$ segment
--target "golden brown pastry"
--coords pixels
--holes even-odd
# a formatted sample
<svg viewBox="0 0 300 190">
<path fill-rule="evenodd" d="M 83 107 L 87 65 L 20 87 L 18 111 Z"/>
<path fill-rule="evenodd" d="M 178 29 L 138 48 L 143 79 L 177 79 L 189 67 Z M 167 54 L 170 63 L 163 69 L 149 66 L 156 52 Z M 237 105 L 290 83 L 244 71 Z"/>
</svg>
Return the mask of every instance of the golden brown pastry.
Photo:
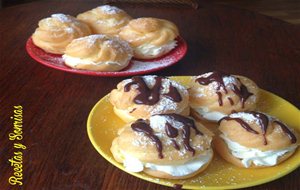
<svg viewBox="0 0 300 190">
<path fill-rule="evenodd" d="M 131 17 L 124 11 L 116 7 L 108 5 L 104 5 L 93 9 L 80 14 L 76 17 L 80 20 L 88 24 L 91 28 L 93 32 L 93 33 L 97 34 L 116 35 L 120 32 L 121 28 L 128 24 L 128 23 L 131 19 Z"/>
<path fill-rule="evenodd" d="M 285 160 L 293 154 L 299 145 L 298 134 L 293 130 L 289 128 L 283 123 L 275 118 L 260 112 L 238 112 L 225 117 L 220 120 L 219 129 L 220 133 L 216 139 L 214 139 L 214 144 L 217 151 L 224 159 L 233 164 L 240 167 L 250 168 L 274 166 Z"/>
<path fill-rule="evenodd" d="M 209 164 L 214 156 L 211 147 L 212 134 L 204 127 L 190 118 L 175 114 L 160 114 L 152 116 L 147 120 L 140 119 L 121 128 L 116 138 L 112 142 L 111 152 L 116 160 L 124 165 L 125 169 L 130 172 L 140 172 L 142 171 L 152 176 L 170 179 L 182 179 L 194 176 L 205 169 Z"/>
<path fill-rule="evenodd" d="M 189 90 L 190 96 L 190 104 L 192 111 L 193 115 L 199 118 L 212 121 L 217 121 L 223 117 L 233 112 L 246 111 L 251 111 L 255 109 L 258 98 L 258 93 L 259 89 L 255 83 L 251 80 L 247 78 L 242 76 L 232 75 L 221 72 L 216 71 L 203 74 L 199 76 L 193 77 L 191 81 Z"/>
<path fill-rule="evenodd" d="M 189 98 L 188 92 L 185 87 L 167 78 L 151 75 L 147 76 L 136 76 L 130 79 L 124 80 L 117 85 L 117 89 L 112 90 L 110 94 L 110 101 L 114 107 L 114 111 L 116 115 L 117 115 L 126 122 L 134 121 L 140 118 L 146 119 L 155 114 L 168 113 L 176 113 L 184 115 L 189 115 L 189 108 L 188 104 Z"/>
<path fill-rule="evenodd" d="M 150 59 L 159 57 L 167 53 L 173 49 L 176 45 L 176 41 L 175 39 L 179 34 L 178 30 L 175 24 L 169 21 L 161 19 L 153 18 L 137 18 L 139 19 L 134 19 L 130 21 L 128 25 L 123 28 L 119 34 L 120 38 L 121 38 L 129 42 L 134 49 L 134 57 L 142 59 Z"/>
<path fill-rule="evenodd" d="M 111 37 L 104 35 L 91 35 L 85 37 L 79 38 L 72 41 L 67 47 L 64 55 L 63 56 L 66 65 L 76 69 L 80 69 L 96 71 L 118 71 L 126 67 L 129 63 L 132 57 L 133 52 L 132 49 L 127 42 L 122 40 L 118 38 Z"/>
<path fill-rule="evenodd" d="M 32 36 L 33 43 L 45 51 L 49 53 L 59 54 L 63 54 L 67 45 L 74 39 L 85 36 L 90 35 L 91 31 L 89 27 L 84 23 L 71 16 L 62 14 L 54 14 L 50 16 L 52 17 L 41 19 L 38 24 L 39 26 L 35 31 Z"/>
</svg>

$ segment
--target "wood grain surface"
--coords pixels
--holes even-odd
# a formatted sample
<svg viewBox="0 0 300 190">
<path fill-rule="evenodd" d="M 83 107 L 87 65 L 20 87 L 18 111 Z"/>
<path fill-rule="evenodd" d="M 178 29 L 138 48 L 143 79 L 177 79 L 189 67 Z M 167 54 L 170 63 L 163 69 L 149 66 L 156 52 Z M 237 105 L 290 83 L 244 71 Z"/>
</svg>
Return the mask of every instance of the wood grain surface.
<svg viewBox="0 0 300 190">
<path fill-rule="evenodd" d="M 23 152 L 23 187 L 17 189 L 73 190 L 117 189 L 144 190 L 172 189 L 144 181 L 125 173 L 110 164 L 96 152 L 88 138 L 86 130 L 86 124 L 88 115 L 95 103 L 114 88 L 124 77 L 107 78 L 76 75 L 45 67 L 31 59 L 25 51 L 25 42 L 35 29 L 39 20 L 52 14 L 61 12 L 74 15 L 100 5 L 99 1 L 78 1 L 55 1 L 35 2 L 7 8 L 0 10 L 0 89 L 0 130 L 0 186 L 3 190 L 16 188 L 8 184 L 8 178 L 13 174 L 13 169 L 8 161 L 14 153 L 13 141 L 8 140 L 8 134 L 13 130 L 12 118 L 14 105 L 23 105 L 23 143 L 28 147 Z M 259 86 L 284 98 L 299 108 L 300 104 L 300 27 L 248 11 L 201 1 L 197 10 L 188 7 L 162 6 L 146 6 L 142 4 L 122 4 L 118 5 L 134 17 L 142 17 L 149 16 L 169 19 L 178 25 L 181 35 L 188 42 L 188 52 L 184 59 L 177 64 L 162 71 L 153 73 L 159 75 L 195 75 L 214 70 L 220 70 L 235 74 L 244 75 L 254 80 Z M 288 175 L 272 182 L 247 189 L 296 189 L 300 187 L 300 172 L 299 168 Z"/>
</svg>

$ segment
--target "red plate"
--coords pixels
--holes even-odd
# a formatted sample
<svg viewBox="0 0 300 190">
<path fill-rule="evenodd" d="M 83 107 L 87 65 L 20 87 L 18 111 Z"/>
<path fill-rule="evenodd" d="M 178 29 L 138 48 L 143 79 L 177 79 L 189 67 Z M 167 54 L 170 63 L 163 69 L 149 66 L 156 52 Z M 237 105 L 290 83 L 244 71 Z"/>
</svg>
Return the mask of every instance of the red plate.
<svg viewBox="0 0 300 190">
<path fill-rule="evenodd" d="M 148 73 L 160 70 L 170 66 L 176 63 L 183 58 L 187 51 L 187 45 L 183 38 L 180 37 L 176 38 L 177 42 L 177 47 L 167 54 L 161 57 L 154 59 L 149 60 L 131 59 L 129 66 L 122 70 L 117 72 L 109 72 L 91 71 L 75 69 L 65 65 L 61 55 L 48 53 L 33 44 L 31 36 L 27 41 L 26 45 L 26 49 L 28 53 L 33 59 L 42 64 L 52 68 L 68 72 L 86 75 L 114 77 L 115 76 L 126 76 L 139 75 Z"/>
</svg>

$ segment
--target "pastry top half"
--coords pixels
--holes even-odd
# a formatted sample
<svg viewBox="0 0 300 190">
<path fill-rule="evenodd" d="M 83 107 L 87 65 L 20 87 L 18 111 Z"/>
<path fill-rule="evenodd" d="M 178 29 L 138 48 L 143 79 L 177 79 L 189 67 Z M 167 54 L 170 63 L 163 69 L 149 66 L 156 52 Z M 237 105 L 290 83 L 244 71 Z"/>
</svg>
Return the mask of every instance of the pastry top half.
<svg viewBox="0 0 300 190">
<path fill-rule="evenodd" d="M 123 161 L 126 154 L 146 163 L 167 164 L 181 164 L 189 160 L 195 156 L 205 152 L 211 148 L 210 144 L 212 139 L 212 134 L 204 127 L 200 124 L 193 121 L 193 119 L 176 114 L 159 114 L 151 117 L 147 120 L 140 119 L 121 128 L 119 132 L 119 136 L 114 140 L 112 149 L 117 148 L 118 150 L 115 155 L 116 160 Z"/>
<path fill-rule="evenodd" d="M 146 120 L 140 119 L 121 128 L 117 137 L 113 140 L 111 150 L 114 157 L 118 162 L 122 163 L 127 171 L 136 172 L 144 171 L 146 173 L 150 175 L 162 178 L 175 179 L 181 179 L 190 177 L 204 170 L 212 160 L 213 156 L 213 152 L 211 146 L 212 135 L 205 127 L 198 123 L 194 122 L 193 119 L 176 114 L 158 114 L 160 115 L 155 115 Z"/>
<path fill-rule="evenodd" d="M 124 11 L 123 10 L 113 6 L 108 5 L 104 5 L 93 9 L 80 14 L 76 17 L 80 20 L 88 24 L 91 28 L 94 34 L 99 34 L 116 35 L 120 32 L 121 28 L 128 24 L 128 23 L 131 19 L 131 17 Z"/>
<path fill-rule="evenodd" d="M 41 19 L 38 24 L 38 28 L 35 31 L 32 36 L 33 43 L 45 51 L 49 53 L 59 54 L 63 54 L 67 45 L 74 39 L 85 36 L 90 35 L 91 31 L 88 25 L 82 22 L 71 16 L 62 14 L 54 14 L 50 16 L 52 17 Z"/>
<path fill-rule="evenodd" d="M 219 129 L 220 133 L 214 141 L 214 144 L 217 150 L 224 159 L 240 167 L 250 168 L 255 167 L 268 167 L 276 165 L 282 162 L 291 156 L 295 151 L 299 145 L 299 136 L 297 132 L 286 125 L 282 122 L 275 118 L 260 112 L 255 112 L 240 112 L 231 114 L 225 117 L 220 120 Z"/>
<path fill-rule="evenodd" d="M 263 151 L 283 149 L 288 147 L 292 145 L 300 145 L 297 137 L 297 133 L 293 130 L 289 128 L 283 123 L 277 119 L 263 113 L 257 112 L 237 112 L 225 117 L 220 120 L 219 129 L 222 134 L 227 138 L 243 146 L 250 148 L 255 148 Z"/>
<path fill-rule="evenodd" d="M 139 18 L 132 20 L 123 28 L 119 34 L 120 38 L 124 39 L 124 40 L 128 41 L 135 51 L 134 57 L 144 59 L 155 58 L 164 54 L 168 52 L 176 46 L 176 41 L 175 39 L 179 34 L 177 26 L 173 23 L 167 20 L 154 18 Z"/>
<path fill-rule="evenodd" d="M 118 71 L 126 67 L 131 59 L 133 53 L 132 49 L 127 42 L 117 38 L 104 35 L 91 35 L 85 37 L 79 38 L 72 41 L 67 47 L 63 58 L 66 64 L 72 68 L 89 70 L 98 71 Z"/>
<path fill-rule="evenodd" d="M 110 101 L 114 107 L 114 112 L 127 122 L 135 120 L 141 118 L 146 119 L 155 114 L 168 113 L 177 113 L 185 115 L 189 115 L 189 108 L 188 104 L 189 98 L 188 92 L 185 87 L 176 82 L 171 80 L 163 77 L 152 75 L 146 76 L 136 76 L 130 79 L 127 79 L 121 82 L 117 85 L 117 89 L 112 90 L 110 94 Z M 127 119 L 121 116 L 123 115 L 127 116 Z"/>
<path fill-rule="evenodd" d="M 251 110 L 255 110 L 258 99 L 259 88 L 257 86 L 253 81 L 247 78 L 242 76 L 232 75 L 221 72 L 214 71 L 216 72 L 210 72 L 199 76 L 193 77 L 189 90 L 190 96 L 190 105 L 192 109 L 205 119 L 215 121 L 217 121 L 223 117 L 233 112 L 246 111 Z"/>
</svg>

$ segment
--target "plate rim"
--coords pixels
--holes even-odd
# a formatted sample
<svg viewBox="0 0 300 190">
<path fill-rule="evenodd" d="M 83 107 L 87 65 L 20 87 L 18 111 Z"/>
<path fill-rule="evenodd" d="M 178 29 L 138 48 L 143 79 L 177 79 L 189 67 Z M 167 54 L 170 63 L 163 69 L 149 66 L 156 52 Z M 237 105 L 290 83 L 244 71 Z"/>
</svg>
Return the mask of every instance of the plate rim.
<svg viewBox="0 0 300 190">
<path fill-rule="evenodd" d="M 160 60 L 169 56 L 175 55 L 178 48 L 181 48 L 181 54 L 177 54 L 174 61 L 171 62 L 171 63 L 156 67 L 147 70 L 131 71 L 127 71 L 125 70 L 108 72 L 108 71 L 103 72 L 99 71 L 93 71 L 76 69 L 66 66 L 65 68 L 60 66 L 48 63 L 44 60 L 38 56 L 37 57 L 33 50 L 32 52 L 32 47 L 38 48 L 46 54 L 57 56 L 62 56 L 59 54 L 54 54 L 45 52 L 45 51 L 38 47 L 33 43 L 32 36 L 29 37 L 26 42 L 25 48 L 29 56 L 38 63 L 50 68 L 61 71 L 75 74 L 92 76 L 101 77 L 122 77 L 127 76 L 140 75 L 155 72 L 166 68 L 174 65 L 184 58 L 187 53 L 188 47 L 187 43 L 182 36 L 178 35 L 180 36 L 176 37 L 176 41 L 180 43 L 180 46 L 176 46 L 176 47 L 166 54 L 158 58 L 146 60 L 138 59 L 133 59 L 131 60 L 138 61 L 142 61 L 149 62 L 157 60 Z"/>
<path fill-rule="evenodd" d="M 118 163 L 115 159 L 106 154 L 100 147 L 96 146 L 97 144 L 92 136 L 91 131 L 91 123 L 92 117 L 99 104 L 100 104 L 104 101 L 108 101 L 107 98 L 109 97 L 110 93 L 108 93 L 99 100 L 97 102 L 90 111 L 87 122 L 87 132 L 89 139 L 93 146 L 102 157 L 111 164 L 121 170 L 142 180 L 143 180 L 161 185 L 171 187 L 173 187 L 174 183 L 172 183 L 161 181 L 154 180 L 154 177 L 152 177 L 144 173 L 142 174 L 146 176 L 141 176 L 141 174 L 139 173 L 129 172 L 125 170 L 122 166 L 122 164 Z M 243 188 L 252 187 L 270 182 L 280 178 L 292 172 L 297 169 L 300 165 L 300 159 L 299 162 L 283 172 L 277 175 L 275 175 L 267 179 L 262 179 L 251 182 L 239 184 L 232 185 L 216 186 L 204 186 L 202 187 L 200 186 L 196 188 L 195 186 L 182 184 L 182 188 L 187 189 L 201 189 L 206 190 L 211 189 L 215 190 L 228 189 L 236 189 Z M 259 92 L 262 93 L 266 94 L 271 95 L 282 101 L 295 109 L 300 115 L 300 110 L 294 105 L 288 101 L 281 97 L 269 91 L 259 88 Z M 171 76 L 170 78 L 174 77 L 181 78 L 188 77 L 192 77 L 190 76 Z M 169 180 L 167 179 L 162 179 L 165 180 Z"/>
</svg>

